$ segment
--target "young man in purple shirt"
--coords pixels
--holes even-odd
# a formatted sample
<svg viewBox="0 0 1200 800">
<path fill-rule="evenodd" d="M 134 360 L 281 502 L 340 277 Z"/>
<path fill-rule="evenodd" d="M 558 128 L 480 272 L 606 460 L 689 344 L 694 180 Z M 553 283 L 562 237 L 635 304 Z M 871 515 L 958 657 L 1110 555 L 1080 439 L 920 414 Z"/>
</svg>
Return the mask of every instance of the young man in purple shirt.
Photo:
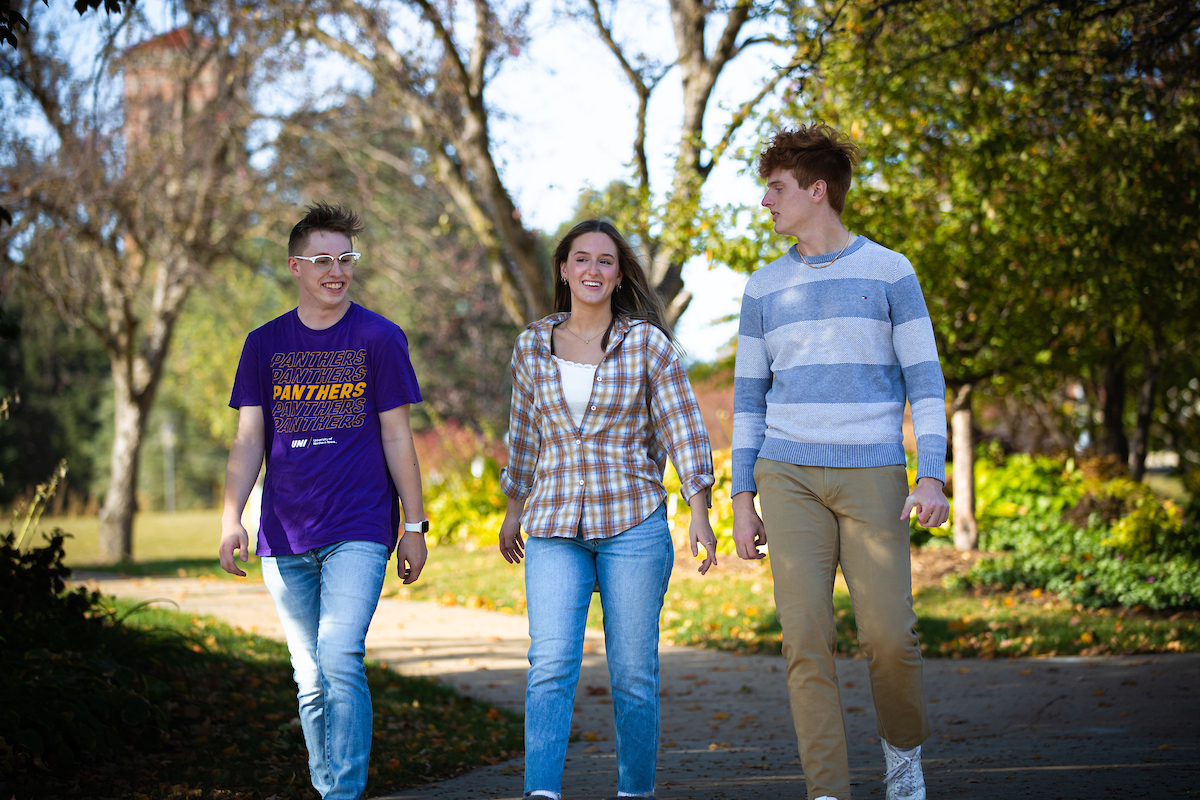
<svg viewBox="0 0 1200 800">
<path fill-rule="evenodd" d="M 239 521 L 265 456 L 266 466 L 257 553 L 262 559 L 262 574 L 284 626 L 298 688 L 299 707 L 313 786 L 325 800 L 359 800 L 365 789 L 371 741 L 372 707 L 363 664 L 366 632 L 378 601 L 391 549 L 397 546 L 397 570 L 406 585 L 418 579 L 427 558 L 421 478 L 410 427 L 410 405 L 422 399 L 409 358 L 407 339 L 398 326 L 350 301 L 348 294 L 358 257 L 351 240 L 364 229 L 353 211 L 318 202 L 290 232 L 287 266 L 298 281 L 298 307 L 248 334 L 229 403 L 240 413 L 227 471 L 219 553 L 222 567 L 231 574 L 245 576 L 234 560 L 248 561 L 248 533 Z M 403 532 L 396 543 L 401 522 L 397 499 L 403 507 Z"/>
</svg>

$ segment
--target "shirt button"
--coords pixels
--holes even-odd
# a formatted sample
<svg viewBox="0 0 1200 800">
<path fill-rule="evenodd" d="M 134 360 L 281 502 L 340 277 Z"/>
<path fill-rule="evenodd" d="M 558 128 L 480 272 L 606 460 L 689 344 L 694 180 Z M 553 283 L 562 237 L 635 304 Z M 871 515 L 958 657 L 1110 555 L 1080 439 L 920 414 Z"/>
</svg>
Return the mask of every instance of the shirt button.
<svg viewBox="0 0 1200 800">
<path fill-rule="evenodd" d="M 579 482 L 579 486 L 583 486 L 585 482 L 584 481 L 582 478 Z"/>
<path fill-rule="evenodd" d="M 591 410 L 596 410 L 597 406 L 596 405 L 592 405 L 591 408 Z"/>
<path fill-rule="evenodd" d="M 581 445 L 581 440 L 579 439 L 577 439 L 576 442 L 577 445 Z"/>
</svg>

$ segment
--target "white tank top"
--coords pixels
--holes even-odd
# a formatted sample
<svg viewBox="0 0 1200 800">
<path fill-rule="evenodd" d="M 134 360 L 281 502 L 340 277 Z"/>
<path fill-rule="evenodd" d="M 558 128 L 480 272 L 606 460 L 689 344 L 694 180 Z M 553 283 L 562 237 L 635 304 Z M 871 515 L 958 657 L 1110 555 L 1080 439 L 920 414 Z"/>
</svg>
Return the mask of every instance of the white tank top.
<svg viewBox="0 0 1200 800">
<path fill-rule="evenodd" d="M 568 409 L 576 426 L 581 426 L 592 391 L 595 375 L 598 365 L 588 365 L 562 359 L 554 355 L 554 362 L 558 368 L 562 387 Z"/>
</svg>

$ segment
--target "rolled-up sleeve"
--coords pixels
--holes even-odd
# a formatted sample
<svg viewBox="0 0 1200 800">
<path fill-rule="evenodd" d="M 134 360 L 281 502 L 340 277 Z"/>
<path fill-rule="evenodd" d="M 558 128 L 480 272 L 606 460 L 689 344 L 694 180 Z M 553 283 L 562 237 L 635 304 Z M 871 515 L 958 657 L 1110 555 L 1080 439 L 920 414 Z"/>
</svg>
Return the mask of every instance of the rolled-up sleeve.
<svg viewBox="0 0 1200 800">
<path fill-rule="evenodd" d="M 705 491 L 706 506 L 711 507 L 711 488 L 715 482 L 710 442 L 699 406 L 683 366 L 666 336 L 648 324 L 649 332 L 647 347 L 651 424 L 666 448 L 680 478 L 682 495 L 686 501 L 698 492 Z"/>
<path fill-rule="evenodd" d="M 527 498 L 533 487 L 533 481 L 541 445 L 541 437 L 536 418 L 537 411 L 534 400 L 532 378 L 530 374 L 526 350 L 520 337 L 514 349 L 512 361 L 512 395 L 508 436 L 509 456 L 508 464 L 500 476 L 500 487 L 505 495 L 520 500 Z"/>
</svg>

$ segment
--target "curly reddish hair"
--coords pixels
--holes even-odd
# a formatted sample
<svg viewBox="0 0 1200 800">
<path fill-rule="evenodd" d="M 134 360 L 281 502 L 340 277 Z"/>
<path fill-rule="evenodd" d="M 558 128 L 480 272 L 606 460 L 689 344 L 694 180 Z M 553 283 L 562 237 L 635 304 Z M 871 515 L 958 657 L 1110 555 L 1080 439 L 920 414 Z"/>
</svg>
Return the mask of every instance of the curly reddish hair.
<svg viewBox="0 0 1200 800">
<path fill-rule="evenodd" d="M 800 187 L 806 189 L 820 179 L 826 182 L 830 207 L 840 215 L 844 208 L 846 196 L 850 187 L 854 166 L 860 159 L 859 149 L 846 136 L 823 122 L 819 121 L 809 125 L 777 131 L 758 158 L 758 174 L 763 181 L 776 171 L 782 169 L 790 171 Z"/>
</svg>

